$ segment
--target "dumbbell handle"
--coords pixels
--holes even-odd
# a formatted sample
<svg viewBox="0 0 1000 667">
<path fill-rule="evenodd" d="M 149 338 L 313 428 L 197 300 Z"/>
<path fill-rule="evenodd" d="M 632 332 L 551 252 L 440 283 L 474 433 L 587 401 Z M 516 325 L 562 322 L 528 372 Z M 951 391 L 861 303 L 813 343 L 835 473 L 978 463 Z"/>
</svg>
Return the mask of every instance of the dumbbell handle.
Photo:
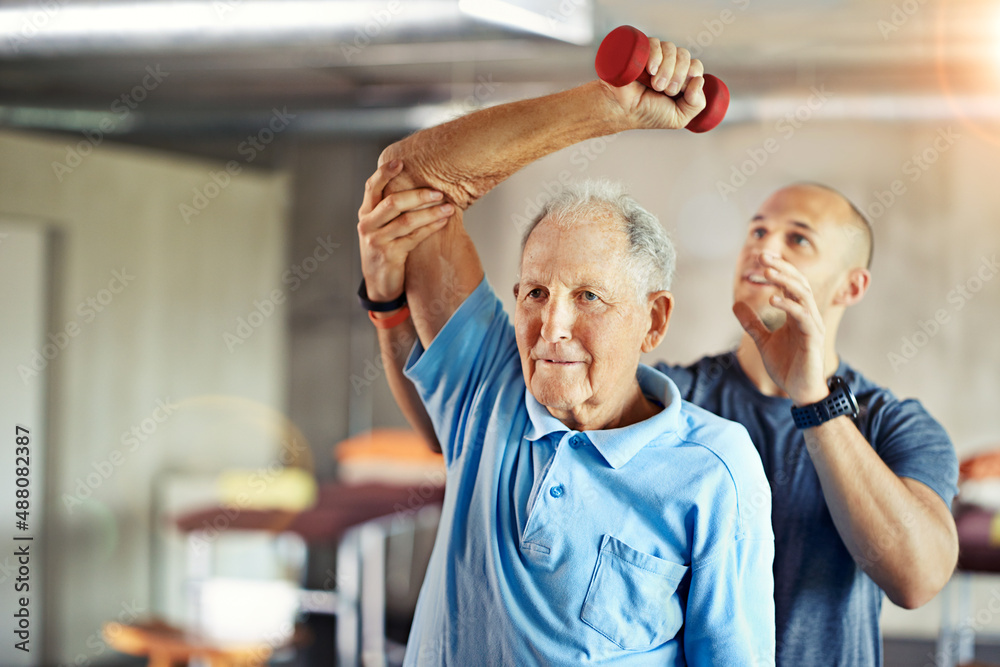
<svg viewBox="0 0 1000 667">
<path fill-rule="evenodd" d="M 599 47 L 595 61 L 595 68 L 600 78 L 613 86 L 622 87 L 636 80 L 647 87 L 652 88 L 649 74 L 646 68 L 649 52 L 649 44 L 647 36 L 635 27 L 625 25 L 612 30 L 604 39 Z M 706 108 L 687 124 L 687 129 L 693 132 L 705 132 L 714 128 L 722 121 L 728 109 L 730 97 L 728 89 L 722 81 L 713 75 L 705 74 L 704 92 L 706 99 Z"/>
</svg>

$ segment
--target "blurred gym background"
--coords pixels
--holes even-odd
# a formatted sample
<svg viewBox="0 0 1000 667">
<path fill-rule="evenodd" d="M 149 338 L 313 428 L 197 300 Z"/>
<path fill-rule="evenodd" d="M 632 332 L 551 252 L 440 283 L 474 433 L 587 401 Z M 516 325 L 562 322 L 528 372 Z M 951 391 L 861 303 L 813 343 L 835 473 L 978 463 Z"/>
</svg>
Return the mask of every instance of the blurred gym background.
<svg viewBox="0 0 1000 667">
<path fill-rule="evenodd" d="M 795 180 L 817 180 L 841 189 L 872 218 L 876 238 L 872 290 L 846 317 L 839 348 L 848 361 L 901 396 L 918 397 L 947 428 L 962 460 L 1000 447 L 1000 264 L 1000 3 L 987 0 L 715 0 L 702 2 L 579 0 L 119 0 L 0 2 L 0 451 L 0 507 L 14 509 L 16 424 L 30 430 L 30 516 L 24 530 L 7 514 L 0 531 L 1 665 L 144 665 L 142 642 L 201 646 L 200 664 L 333 664 L 336 659 L 374 665 L 397 662 L 433 527 L 440 468 L 411 441 L 386 385 L 372 327 L 355 299 L 360 273 L 355 226 L 364 184 L 382 147 L 414 131 L 491 105 L 562 90 L 592 79 L 596 45 L 616 25 L 629 24 L 688 48 L 731 87 L 733 101 L 727 120 L 711 133 L 633 132 L 576 145 L 530 166 L 481 200 L 465 218 L 495 288 L 506 295 L 514 279 L 522 224 L 568 178 L 616 177 L 659 217 L 678 245 L 677 309 L 666 342 L 649 358 L 684 362 L 734 346 L 741 330 L 730 311 L 732 266 L 752 211 L 771 190 Z M 957 626 L 983 657 L 1000 641 L 1000 582 L 986 566 L 959 574 L 933 602 L 912 612 L 885 605 L 886 665 L 949 665 L 935 647 Z M 13 536 L 31 535 L 30 652 L 17 651 L 8 626 L 20 608 Z M 397 490 L 366 505 L 352 487 Z M 213 642 L 245 647 L 243 657 L 211 653 Z M 335 508 L 355 501 L 363 508 L 347 516 Z M 298 516 L 319 502 L 329 514 Z"/>
</svg>

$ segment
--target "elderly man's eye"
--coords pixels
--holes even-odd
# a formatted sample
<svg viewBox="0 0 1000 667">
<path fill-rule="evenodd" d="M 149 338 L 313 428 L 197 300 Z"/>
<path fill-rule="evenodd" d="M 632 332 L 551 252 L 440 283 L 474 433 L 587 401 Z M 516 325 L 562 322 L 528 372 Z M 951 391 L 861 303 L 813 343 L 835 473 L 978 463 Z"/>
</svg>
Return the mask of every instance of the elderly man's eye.
<svg viewBox="0 0 1000 667">
<path fill-rule="evenodd" d="M 528 298 L 541 298 L 543 295 L 541 288 L 535 288 L 528 292 Z"/>
<path fill-rule="evenodd" d="M 582 292 L 582 297 L 587 301 L 594 301 L 598 300 L 598 296 L 594 293 L 589 291 Z"/>
</svg>

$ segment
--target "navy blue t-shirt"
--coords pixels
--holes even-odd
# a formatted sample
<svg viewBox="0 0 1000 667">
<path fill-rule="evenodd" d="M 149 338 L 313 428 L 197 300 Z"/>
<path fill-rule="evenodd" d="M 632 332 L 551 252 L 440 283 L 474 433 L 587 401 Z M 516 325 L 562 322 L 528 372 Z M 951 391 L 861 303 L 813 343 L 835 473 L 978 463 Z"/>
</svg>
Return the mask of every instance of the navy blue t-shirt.
<svg viewBox="0 0 1000 667">
<path fill-rule="evenodd" d="M 882 665 L 882 646 L 879 618 L 884 593 L 852 558 L 834 525 L 801 432 L 795 428 L 790 413 L 791 399 L 761 395 L 744 373 L 733 352 L 702 359 L 687 367 L 658 363 L 655 367 L 675 381 L 684 399 L 745 426 L 760 454 L 772 492 L 772 523 L 775 540 L 774 569 L 777 665 L 792 667 Z M 955 451 L 946 432 L 915 399 L 899 400 L 889 390 L 875 385 L 842 361 L 835 374 L 845 378 L 859 403 L 858 428 L 893 473 L 920 481 L 938 493 L 949 506 L 957 491 L 958 466 Z"/>
</svg>

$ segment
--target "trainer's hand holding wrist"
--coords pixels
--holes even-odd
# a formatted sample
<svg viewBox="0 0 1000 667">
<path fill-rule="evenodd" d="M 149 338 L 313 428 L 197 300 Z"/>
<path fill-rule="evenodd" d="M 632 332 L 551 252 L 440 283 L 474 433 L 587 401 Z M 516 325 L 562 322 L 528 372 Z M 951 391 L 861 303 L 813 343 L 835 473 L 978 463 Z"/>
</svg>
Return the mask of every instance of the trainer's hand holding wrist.
<svg viewBox="0 0 1000 667">
<path fill-rule="evenodd" d="M 370 301 L 384 303 L 396 301 L 404 292 L 405 261 L 403 266 L 399 268 L 383 265 L 380 270 L 364 266 L 364 260 L 362 271 L 366 285 L 367 296 Z"/>
<path fill-rule="evenodd" d="M 443 228 L 454 211 L 452 204 L 442 203 L 443 195 L 437 191 L 425 188 L 402 191 L 383 197 L 383 190 L 390 180 L 402 171 L 402 161 L 395 160 L 382 165 L 367 181 L 363 203 L 359 210 L 358 232 L 362 267 L 368 299 L 377 302 L 389 302 L 398 298 L 404 291 L 406 257 L 424 239 Z"/>
</svg>

